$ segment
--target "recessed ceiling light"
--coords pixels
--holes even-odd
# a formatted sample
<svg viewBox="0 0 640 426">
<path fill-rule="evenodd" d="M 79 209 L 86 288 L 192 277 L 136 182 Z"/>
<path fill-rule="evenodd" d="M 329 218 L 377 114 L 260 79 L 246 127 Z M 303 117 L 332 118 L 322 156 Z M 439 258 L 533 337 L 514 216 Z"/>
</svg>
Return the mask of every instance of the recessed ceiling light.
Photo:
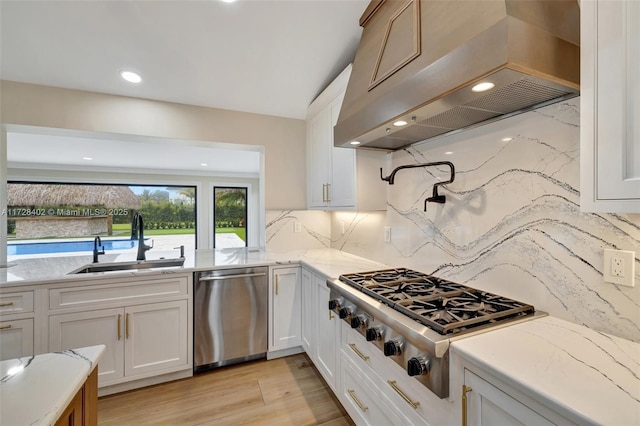
<svg viewBox="0 0 640 426">
<path fill-rule="evenodd" d="M 443 153 L 446 155 L 451 155 L 455 152 L 449 151 Z"/>
<path fill-rule="evenodd" d="M 91 161 L 94 159 L 91 157 L 82 157 L 82 159 L 87 161 Z"/>
<path fill-rule="evenodd" d="M 407 125 L 407 122 L 403 120 L 398 120 L 393 123 L 393 125 L 399 127 Z"/>
<path fill-rule="evenodd" d="M 237 0 L 220 0 L 226 3 L 233 3 Z"/>
<path fill-rule="evenodd" d="M 351 141 L 350 144 L 356 146 L 354 145 L 359 145 L 362 143 L 359 141 Z"/>
<path fill-rule="evenodd" d="M 125 80 L 132 83 L 139 83 L 143 80 L 142 79 L 140 75 L 134 72 L 130 71 L 122 71 L 121 73 L 121 77 Z"/>
<path fill-rule="evenodd" d="M 514 137 L 504 137 L 506 138 L 502 138 L 501 141 L 504 142 L 508 142 L 514 139 L 512 138 Z"/>
<path fill-rule="evenodd" d="M 489 90 L 495 87 L 495 84 L 490 82 L 482 82 L 472 87 L 472 91 L 475 92 L 481 92 Z"/>
<path fill-rule="evenodd" d="M 203 163 L 199 164 L 203 167 L 205 167 L 209 165 L 206 163 Z"/>
</svg>

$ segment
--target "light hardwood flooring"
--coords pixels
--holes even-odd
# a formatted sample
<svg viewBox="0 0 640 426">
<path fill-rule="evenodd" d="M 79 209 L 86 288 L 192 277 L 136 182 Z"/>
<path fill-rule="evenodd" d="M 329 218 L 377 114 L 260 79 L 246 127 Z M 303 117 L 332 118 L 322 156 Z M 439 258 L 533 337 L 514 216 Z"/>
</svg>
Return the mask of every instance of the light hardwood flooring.
<svg viewBox="0 0 640 426">
<path fill-rule="evenodd" d="M 99 425 L 254 425 L 329 425 L 333 426 L 354 425 L 305 353 L 292 356 L 268 361 L 264 360 L 220 368 L 189 378 L 100 398 L 98 402 L 98 421 Z"/>
</svg>

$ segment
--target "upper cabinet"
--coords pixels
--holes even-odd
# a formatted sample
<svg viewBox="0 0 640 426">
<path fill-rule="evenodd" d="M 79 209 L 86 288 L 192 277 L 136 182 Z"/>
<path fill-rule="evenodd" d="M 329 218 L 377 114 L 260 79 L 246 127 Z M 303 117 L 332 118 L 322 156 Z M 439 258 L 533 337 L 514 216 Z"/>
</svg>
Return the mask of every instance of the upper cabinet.
<svg viewBox="0 0 640 426">
<path fill-rule="evenodd" d="M 379 168 L 385 166 L 385 152 L 368 151 L 361 153 L 351 149 L 334 147 L 333 141 L 334 127 L 338 118 L 351 72 L 351 64 L 316 98 L 307 110 L 307 204 L 309 209 L 342 210 L 386 210 L 386 189 L 379 176 Z"/>
<path fill-rule="evenodd" d="M 581 9 L 581 207 L 583 211 L 604 212 L 640 212 L 640 2 L 634 0 L 615 1 L 581 0 Z"/>
</svg>

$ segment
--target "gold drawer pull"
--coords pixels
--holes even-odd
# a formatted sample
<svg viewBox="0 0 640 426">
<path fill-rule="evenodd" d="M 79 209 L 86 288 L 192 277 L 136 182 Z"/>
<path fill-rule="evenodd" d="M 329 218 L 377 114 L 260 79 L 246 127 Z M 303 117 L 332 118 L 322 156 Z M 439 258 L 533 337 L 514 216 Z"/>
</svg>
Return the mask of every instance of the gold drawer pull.
<svg viewBox="0 0 640 426">
<path fill-rule="evenodd" d="M 14 302 L 8 302 L 6 303 L 2 303 L 1 302 L 0 307 L 5 307 L 14 305 Z"/>
<path fill-rule="evenodd" d="M 275 285 L 275 293 L 276 297 L 278 294 L 279 280 L 279 276 L 280 275 L 276 274 Z"/>
<path fill-rule="evenodd" d="M 348 344 L 351 348 L 359 357 L 365 361 L 368 361 L 370 357 L 365 355 L 357 348 L 355 343 L 350 343 Z"/>
<path fill-rule="evenodd" d="M 467 386 L 463 384 L 462 391 L 462 426 L 467 426 L 467 393 L 473 390 L 472 389 L 472 388 Z"/>
<path fill-rule="evenodd" d="M 129 339 L 129 315 L 127 312 L 125 319 L 125 338 L 128 339 Z"/>
<path fill-rule="evenodd" d="M 368 409 L 368 407 L 363 405 L 356 396 L 354 390 L 348 390 L 348 392 L 350 396 L 352 399 L 361 410 L 361 411 L 366 412 Z"/>
<path fill-rule="evenodd" d="M 421 404 L 417 401 L 413 401 L 397 386 L 396 381 L 387 380 L 388 384 L 409 404 L 415 409 Z"/>
<path fill-rule="evenodd" d="M 117 340 L 120 341 L 121 339 L 121 321 L 122 315 L 120 314 L 118 314 L 117 319 Z"/>
<path fill-rule="evenodd" d="M 332 320 L 334 317 L 334 315 L 333 315 L 331 310 L 329 310 L 329 320 Z"/>
<path fill-rule="evenodd" d="M 8 325 L 0 326 L 0 330 L 10 329 L 13 326 L 10 324 Z"/>
</svg>

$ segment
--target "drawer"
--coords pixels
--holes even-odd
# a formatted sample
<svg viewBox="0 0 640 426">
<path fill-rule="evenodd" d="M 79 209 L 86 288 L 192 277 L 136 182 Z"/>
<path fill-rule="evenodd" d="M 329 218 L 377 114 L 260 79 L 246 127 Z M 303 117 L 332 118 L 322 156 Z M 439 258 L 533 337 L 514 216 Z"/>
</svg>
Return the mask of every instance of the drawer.
<svg viewBox="0 0 640 426">
<path fill-rule="evenodd" d="M 350 328 L 350 325 L 340 319 L 342 329 L 341 332 L 341 350 L 344 356 L 349 359 L 366 373 L 369 374 L 376 374 L 372 363 L 376 355 L 376 351 L 381 353 L 377 347 L 371 343 L 366 341 L 366 339 L 356 331 Z"/>
<path fill-rule="evenodd" d="M 377 393 L 374 385 L 367 379 L 365 374 L 347 358 L 343 356 L 341 364 L 341 374 L 340 399 L 344 407 L 357 425 L 397 425 L 404 424 L 396 414 L 382 401 Z"/>
<path fill-rule="evenodd" d="M 173 298 L 188 295 L 188 277 L 178 277 L 141 281 L 130 281 L 126 283 L 71 287 L 51 289 L 49 293 L 49 306 L 51 310 L 100 305 L 111 305 L 116 304 L 121 305 L 134 304 L 142 302 L 147 302 L 151 299 Z"/>
<path fill-rule="evenodd" d="M 0 324 L 0 360 L 5 360 L 19 358 L 34 355 L 34 321 L 31 317 L 27 319 L 2 321 Z"/>
<path fill-rule="evenodd" d="M 0 315 L 4 315 L 34 312 L 34 295 L 32 290 L 27 292 L 6 293 L 0 295 Z"/>
</svg>

